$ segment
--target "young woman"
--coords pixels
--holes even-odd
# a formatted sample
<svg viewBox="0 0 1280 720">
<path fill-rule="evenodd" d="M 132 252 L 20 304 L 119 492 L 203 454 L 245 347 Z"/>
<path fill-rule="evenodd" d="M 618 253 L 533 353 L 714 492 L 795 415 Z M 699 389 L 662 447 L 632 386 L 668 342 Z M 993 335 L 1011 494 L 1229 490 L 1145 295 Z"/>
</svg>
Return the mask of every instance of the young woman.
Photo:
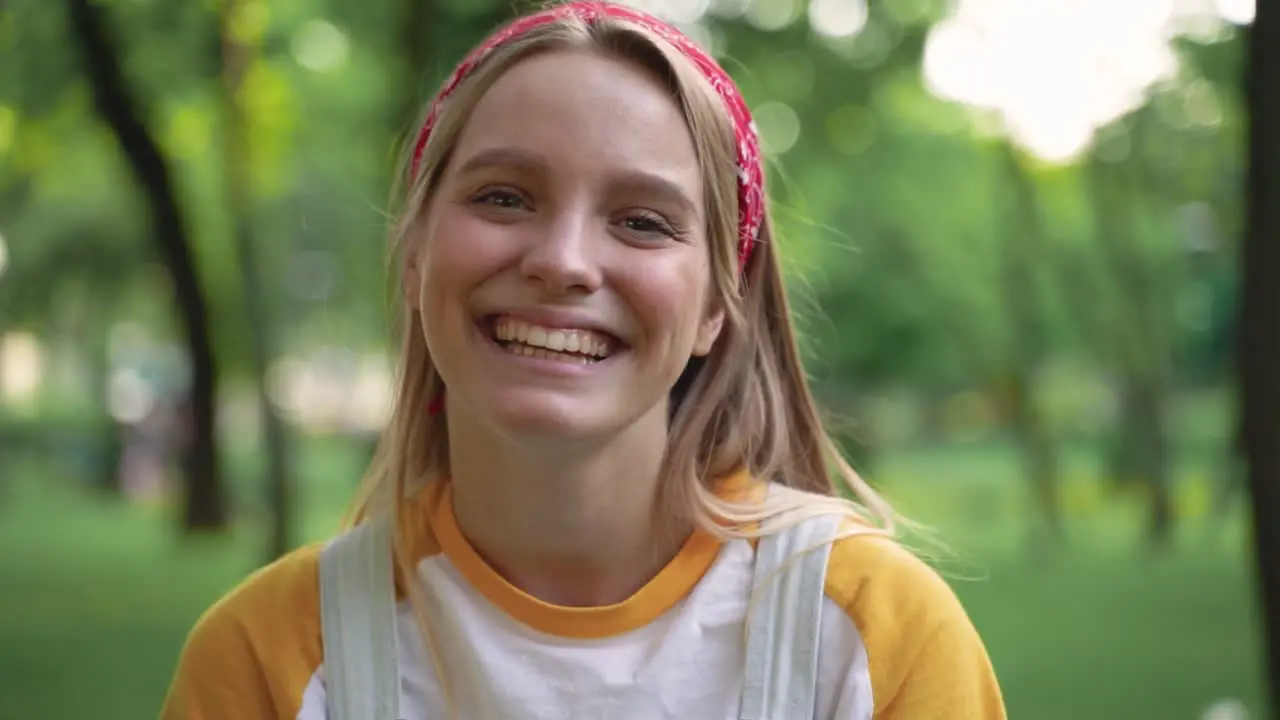
<svg viewBox="0 0 1280 720">
<path fill-rule="evenodd" d="M 391 718 L 547 719 L 578 718 L 992 720 L 1005 717 L 1000 692 L 984 647 L 947 583 L 894 541 L 893 513 L 845 463 L 822 426 L 798 356 L 765 200 L 756 130 L 734 84 L 717 64 L 675 29 L 633 10 L 597 2 L 574 2 L 529 15 L 498 31 L 460 65 L 432 104 L 405 162 L 404 208 L 393 228 L 405 313 L 396 402 L 371 469 L 353 507 L 354 529 L 334 543 L 301 549 L 252 576 L 206 613 L 189 637 L 164 709 L 165 718 L 331 718 Z"/>
</svg>

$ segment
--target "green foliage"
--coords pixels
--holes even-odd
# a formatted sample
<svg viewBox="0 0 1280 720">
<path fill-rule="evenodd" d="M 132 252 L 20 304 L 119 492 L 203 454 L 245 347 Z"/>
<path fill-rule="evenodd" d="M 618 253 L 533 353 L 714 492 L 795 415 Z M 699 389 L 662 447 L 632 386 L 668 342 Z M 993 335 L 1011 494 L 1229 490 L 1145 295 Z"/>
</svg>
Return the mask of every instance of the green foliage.
<svg viewBox="0 0 1280 720">
<path fill-rule="evenodd" d="M 927 90 L 919 63 L 929 26 L 945 14 L 945 4 L 930 0 L 873 3 L 866 27 L 851 40 L 816 38 L 804 21 L 768 33 L 739 20 L 710 22 L 708 31 L 757 110 L 767 145 L 787 144 L 769 162 L 780 244 L 828 319 L 814 326 L 824 373 L 867 384 L 962 387 L 1000 367 L 1009 339 L 999 264 L 1010 232 L 1011 182 L 989 137 L 985 116 L 936 98 Z M 263 245 L 269 275 L 278 279 L 270 299 L 290 319 L 286 348 L 320 341 L 375 347 L 384 326 L 387 191 L 406 107 L 417 106 L 437 85 L 450 64 L 510 9 L 508 2 L 437 2 L 411 16 L 409 4 L 385 1 L 357 7 L 343 2 L 246 2 L 230 25 L 236 37 L 255 48 L 239 97 L 245 107 L 257 234 L 269 240 Z M 0 192 L 32 197 L 3 218 L 24 283 L 51 272 L 36 256 L 92 225 L 96 235 L 134 249 L 119 257 L 146 257 L 136 194 L 126 181 L 121 158 L 91 113 L 74 52 L 50 50 L 66 36 L 62 14 L 31 0 L 11 3 L 0 24 L 0 48 L 17 61 L 0 70 Z M 224 121 L 215 5 L 115 2 L 108 6 L 111 26 L 126 49 L 125 65 L 148 111 L 149 122 L 178 173 L 178 189 L 210 292 L 219 352 L 234 373 L 246 370 L 243 313 L 226 206 Z M 1134 174 L 1131 222 L 1141 262 L 1164 281 L 1161 298 L 1186 294 L 1190 280 L 1179 272 L 1177 208 L 1200 202 L 1217 219 L 1221 239 L 1238 226 L 1238 42 L 1178 43 L 1184 65 L 1179 81 L 1155 92 L 1141 149 L 1130 120 L 1117 121 L 1097 146 Z M 1099 330 L 1082 328 L 1079 304 L 1106 301 L 1092 316 L 1115 318 L 1127 305 L 1097 269 L 1100 243 L 1090 182 L 1078 166 L 1029 169 L 1042 237 L 1030 269 L 1041 297 L 1035 313 L 1052 352 L 1095 356 Z M 120 317 L 155 316 L 136 302 L 116 308 Z M 417 42 L 420 67 L 408 67 L 400 48 Z M 38 323 L 39 302 L 8 312 Z M 1096 278 L 1086 301 L 1077 270 Z M 0 293 L 31 298 L 0 280 Z M 130 284 L 133 274 L 99 273 Z M 403 24 L 410 17 L 430 23 L 413 29 Z"/>
</svg>

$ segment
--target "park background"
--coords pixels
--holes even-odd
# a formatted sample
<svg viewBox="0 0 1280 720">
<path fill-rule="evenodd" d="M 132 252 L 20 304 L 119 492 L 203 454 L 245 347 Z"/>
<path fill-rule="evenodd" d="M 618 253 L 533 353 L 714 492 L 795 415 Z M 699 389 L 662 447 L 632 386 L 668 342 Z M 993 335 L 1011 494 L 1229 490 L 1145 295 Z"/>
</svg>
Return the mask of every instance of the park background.
<svg viewBox="0 0 1280 720">
<path fill-rule="evenodd" d="M 955 552 L 942 566 L 990 648 L 1013 719 L 1234 720 L 1266 717 L 1245 485 L 1235 449 L 1233 337 L 1243 216 L 1243 27 L 1253 19 L 1253 0 L 872 0 L 635 0 L 683 27 L 722 59 L 753 106 L 768 157 L 775 214 L 815 385 L 857 467 L 906 514 L 935 528 Z M 7 0 L 0 10 L 0 719 L 155 717 L 186 633 L 204 608 L 248 572 L 293 547 L 330 535 L 368 457 L 389 397 L 390 286 L 385 253 L 386 208 L 396 153 L 422 106 L 457 59 L 500 20 L 529 5 L 499 0 Z"/>
</svg>

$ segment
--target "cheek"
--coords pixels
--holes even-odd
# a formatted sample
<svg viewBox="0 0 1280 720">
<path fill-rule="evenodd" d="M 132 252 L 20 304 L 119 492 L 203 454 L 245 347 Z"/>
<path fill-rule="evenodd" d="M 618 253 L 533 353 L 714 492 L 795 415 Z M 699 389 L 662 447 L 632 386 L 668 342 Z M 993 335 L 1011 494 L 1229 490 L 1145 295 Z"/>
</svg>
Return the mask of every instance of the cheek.
<svg viewBox="0 0 1280 720">
<path fill-rule="evenodd" d="M 441 209 L 438 219 L 433 223 L 420 251 L 423 299 L 427 303 L 447 303 L 481 282 L 501 263 L 504 243 L 499 229 L 480 221 L 457 208 Z"/>
<path fill-rule="evenodd" d="M 630 273 L 627 279 L 631 304 L 648 333 L 663 343 L 682 347 L 693 342 L 704 314 L 710 285 L 709 269 L 705 264 L 684 262 L 661 270 L 654 268 L 645 268 L 638 264 L 635 272 Z"/>
</svg>

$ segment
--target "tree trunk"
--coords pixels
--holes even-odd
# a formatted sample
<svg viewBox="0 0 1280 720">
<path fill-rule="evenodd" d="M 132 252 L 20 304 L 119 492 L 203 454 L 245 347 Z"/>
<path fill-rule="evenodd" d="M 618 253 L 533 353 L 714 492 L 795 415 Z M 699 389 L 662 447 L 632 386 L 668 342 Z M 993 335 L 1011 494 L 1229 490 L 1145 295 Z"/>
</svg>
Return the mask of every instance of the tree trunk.
<svg viewBox="0 0 1280 720">
<path fill-rule="evenodd" d="M 1173 521 L 1173 509 L 1170 488 L 1171 484 L 1170 459 L 1167 424 L 1168 412 L 1166 405 L 1168 394 L 1164 387 L 1144 385 L 1138 388 L 1132 401 L 1134 405 L 1134 427 L 1139 470 L 1150 493 L 1148 500 L 1148 539 L 1151 550 L 1164 550 L 1172 539 Z"/>
<path fill-rule="evenodd" d="M 1142 461 L 1139 455 L 1141 442 L 1138 436 L 1140 432 L 1140 421 L 1137 416 L 1137 403 L 1131 398 L 1135 391 L 1132 379 L 1128 376 L 1132 373 L 1124 373 L 1125 377 L 1117 378 L 1114 382 L 1114 391 L 1118 396 L 1117 407 L 1119 415 L 1116 421 L 1108 450 L 1107 471 L 1110 475 L 1109 480 L 1114 489 L 1122 491 L 1132 490 L 1135 485 L 1142 485 Z M 1121 364 L 1113 360 L 1112 365 Z"/>
<path fill-rule="evenodd" d="M 1171 270 L 1142 260 L 1136 223 L 1130 223 L 1131 232 L 1125 234 L 1134 246 L 1117 256 L 1117 278 L 1137 321 L 1131 331 L 1136 341 L 1136 361 L 1133 374 L 1136 429 L 1141 475 L 1149 490 L 1148 542 L 1151 550 L 1165 549 L 1172 538 L 1174 521 L 1171 492 L 1173 462 L 1168 431 L 1169 405 L 1175 382 L 1175 347 L 1172 308 L 1176 300 L 1176 291 L 1171 291 L 1167 283 Z M 1145 157 L 1144 149 L 1148 141 L 1147 128 L 1153 121 L 1149 107 L 1137 113 L 1135 127 L 1135 148 L 1139 150 L 1137 158 Z M 1159 179 L 1148 165 L 1131 165 L 1130 187 L 1161 187 Z"/>
<path fill-rule="evenodd" d="M 104 495 L 114 499 L 123 495 L 123 478 L 121 472 L 125 426 L 111 415 L 109 404 L 110 364 L 108 355 L 106 335 L 105 331 L 90 331 L 87 345 L 93 382 L 92 389 L 95 403 L 101 410 L 101 420 L 98 428 L 101 459 L 96 470 L 95 487 Z"/>
<path fill-rule="evenodd" d="M 1243 283 L 1238 352 L 1240 381 L 1240 431 L 1252 498 L 1255 542 L 1264 642 L 1273 716 L 1280 719 L 1280 372 L 1280 319 L 1276 318 L 1280 303 L 1280 162 L 1280 96 L 1275 91 L 1275 79 L 1280 76 L 1280 8 L 1275 3 L 1259 2 L 1253 27 L 1247 33 L 1249 59 L 1245 83 L 1249 118 L 1246 229 L 1241 268 Z"/>
<path fill-rule="evenodd" d="M 1114 309 L 1110 316 L 1098 316 L 1097 321 L 1111 326 L 1100 333 L 1103 360 L 1111 365 L 1120 383 L 1121 415 L 1117 424 L 1117 459 L 1145 489 L 1149 505 L 1147 535 L 1150 549 L 1163 548 L 1171 537 L 1174 524 L 1170 484 L 1172 479 L 1168 423 L 1168 406 L 1173 383 L 1170 304 L 1174 297 L 1162 283 L 1161 273 L 1166 271 L 1144 256 L 1136 216 L 1140 193 L 1136 189 L 1144 184 L 1140 166 L 1145 125 L 1151 121 L 1139 112 L 1134 122 L 1135 156 L 1111 167 L 1093 160 L 1091 182 L 1099 236 L 1099 253 L 1107 291 L 1114 294 Z"/>
<path fill-rule="evenodd" d="M 182 520 L 184 530 L 221 529 L 227 525 L 227 508 L 220 477 L 216 435 L 216 403 L 217 375 L 210 334 L 207 304 L 190 249 L 188 235 L 164 157 L 140 117 L 137 105 L 125 80 L 99 6 L 88 0 L 68 0 L 68 12 L 97 110 L 111 130 L 144 194 L 148 205 L 157 254 L 171 276 L 178 311 L 185 331 L 186 348 L 191 366 L 190 407 L 190 441 L 184 445 L 184 470 L 185 488 Z"/>
<path fill-rule="evenodd" d="M 1037 253 L 1036 242 L 1043 238 L 1037 211 L 1035 188 L 1011 146 L 1006 145 L 1003 152 L 1010 180 L 1015 190 L 1009 221 L 1003 231 L 1007 242 L 1004 249 L 1001 279 L 1011 329 L 1007 362 L 1011 430 L 1022 456 L 1024 471 L 1031 486 L 1033 498 L 1049 540 L 1060 542 L 1065 534 L 1059 499 L 1059 454 L 1053 433 L 1037 401 L 1035 372 L 1044 352 L 1044 344 L 1038 328 L 1038 296 L 1034 281 Z"/>
<path fill-rule="evenodd" d="M 284 555 L 291 549 L 293 540 L 292 523 L 294 496 L 287 430 L 269 395 L 267 379 L 271 360 L 274 356 L 271 303 L 266 299 L 253 234 L 251 215 L 251 159 L 248 144 L 247 119 L 239 95 L 245 72 L 252 59 L 252 49 L 237 42 L 228 27 L 239 9 L 240 0 L 226 0 L 223 7 L 221 33 L 223 60 L 225 131 L 224 179 L 228 210 L 233 219 L 237 254 L 244 297 L 245 315 L 250 331 L 250 350 L 255 383 L 256 398 L 268 464 L 265 486 L 271 519 L 266 561 L 271 561 Z"/>
<path fill-rule="evenodd" d="M 1011 427 L 1016 443 L 1021 451 L 1023 470 L 1030 482 L 1035 505 L 1050 539 L 1054 541 L 1061 541 L 1065 535 L 1058 490 L 1058 454 L 1053 435 L 1036 403 L 1034 384 L 1027 372 L 1015 372 L 1011 378 L 1010 397 Z"/>
</svg>

